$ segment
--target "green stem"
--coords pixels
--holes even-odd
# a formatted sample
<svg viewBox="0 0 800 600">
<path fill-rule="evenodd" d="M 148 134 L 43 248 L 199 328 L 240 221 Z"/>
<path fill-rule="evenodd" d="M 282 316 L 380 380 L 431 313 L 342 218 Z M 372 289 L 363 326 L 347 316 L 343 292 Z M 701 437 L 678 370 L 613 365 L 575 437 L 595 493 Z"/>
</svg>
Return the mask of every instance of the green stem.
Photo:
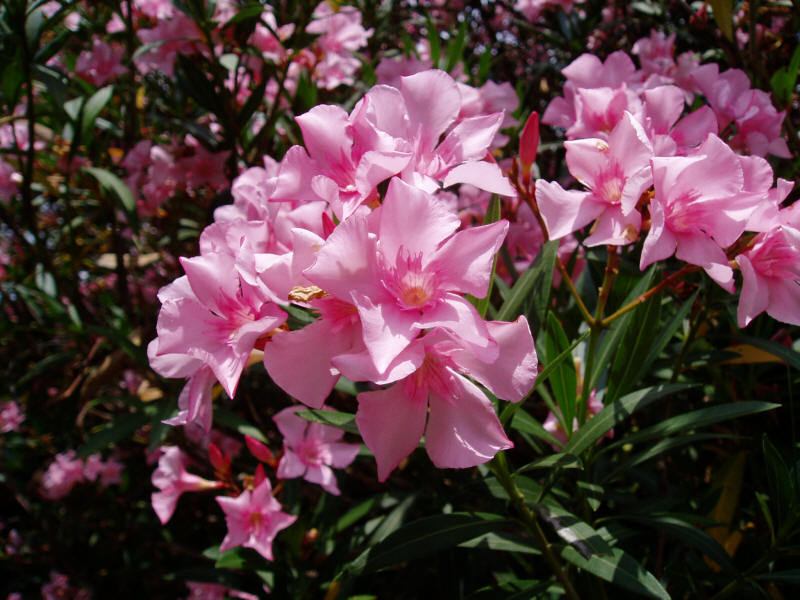
<svg viewBox="0 0 800 600">
<path fill-rule="evenodd" d="M 679 270 L 665 278 L 662 282 L 642 294 L 628 304 L 602 320 L 601 324 L 604 328 L 609 326 L 613 321 L 629 312 L 672 283 L 676 280 L 681 278 L 689 273 L 701 269 L 694 265 L 688 264 Z"/>
<path fill-rule="evenodd" d="M 519 490 L 509 472 L 505 455 L 501 450 L 489 464 L 491 470 L 503 487 L 523 522 L 536 541 L 552 571 L 564 588 L 566 597 L 572 600 L 579 600 L 579 596 L 563 568 L 560 561 L 542 529 L 537 516 L 526 503 L 524 497 Z"/>
<path fill-rule="evenodd" d="M 560 272 L 563 280 L 566 284 L 578 307 L 584 319 L 591 327 L 594 326 L 594 319 L 581 298 L 579 292 L 575 287 L 570 276 L 560 258 L 561 257 L 556 256 L 556 265 Z"/>
</svg>

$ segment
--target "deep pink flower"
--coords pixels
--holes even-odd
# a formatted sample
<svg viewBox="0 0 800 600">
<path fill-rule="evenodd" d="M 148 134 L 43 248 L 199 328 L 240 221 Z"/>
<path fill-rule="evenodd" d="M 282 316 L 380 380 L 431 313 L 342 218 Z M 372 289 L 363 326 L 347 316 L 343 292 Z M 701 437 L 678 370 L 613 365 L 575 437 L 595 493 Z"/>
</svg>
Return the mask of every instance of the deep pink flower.
<svg viewBox="0 0 800 600">
<path fill-rule="evenodd" d="M 189 473 L 185 470 L 186 456 L 177 446 L 162 447 L 163 453 L 159 460 L 157 469 L 153 472 L 151 482 L 160 490 L 151 494 L 151 503 L 162 524 L 166 524 L 174 513 L 179 498 L 184 492 L 209 490 L 222 487 L 224 483 L 217 481 L 210 481 Z"/>
<path fill-rule="evenodd" d="M 126 72 L 127 68 L 121 63 L 124 53 L 124 48 L 107 44 L 100 37 L 94 37 L 92 50 L 82 51 L 76 62 L 75 73 L 96 86 L 101 86 L 109 79 Z"/>
<path fill-rule="evenodd" d="M 291 525 L 298 517 L 281 511 L 281 504 L 273 497 L 270 481 L 265 478 L 255 489 L 242 492 L 237 498 L 217 497 L 217 501 L 225 512 L 228 532 L 219 548 L 221 552 L 237 546 L 242 546 L 254 549 L 268 560 L 273 560 L 272 545 L 274 538 L 279 531 Z"/>
<path fill-rule="evenodd" d="M 348 444 L 340 441 L 344 434 L 342 430 L 317 423 L 312 423 L 294 414 L 305 407 L 293 406 L 282 410 L 272 418 L 283 436 L 283 456 L 278 465 L 276 476 L 284 479 L 302 477 L 307 481 L 318 484 L 329 493 L 336 495 L 340 494 L 332 468 L 343 469 L 353 462 L 360 448 L 359 444 Z M 328 409 L 322 405 L 322 411 Z"/>
</svg>

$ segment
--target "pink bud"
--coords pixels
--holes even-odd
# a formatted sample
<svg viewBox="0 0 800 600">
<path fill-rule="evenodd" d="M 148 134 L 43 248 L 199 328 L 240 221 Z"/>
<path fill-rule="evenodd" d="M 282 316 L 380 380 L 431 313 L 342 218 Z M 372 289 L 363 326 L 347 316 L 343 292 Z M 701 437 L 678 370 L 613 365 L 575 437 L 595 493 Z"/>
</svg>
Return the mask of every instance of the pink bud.
<svg viewBox="0 0 800 600">
<path fill-rule="evenodd" d="M 326 240 L 336 227 L 336 224 L 333 220 L 327 213 L 322 213 L 323 236 Z"/>
<path fill-rule="evenodd" d="M 539 117 L 538 112 L 533 111 L 527 121 L 520 136 L 519 153 L 520 159 L 523 166 L 530 166 L 535 162 L 538 150 L 539 140 Z"/>
<path fill-rule="evenodd" d="M 265 444 L 248 435 L 245 435 L 245 441 L 249 450 L 254 457 L 260 461 L 265 462 L 269 462 L 272 458 L 272 454 Z"/>
<path fill-rule="evenodd" d="M 213 467 L 220 472 L 225 472 L 228 470 L 230 463 L 230 458 L 224 455 L 220 449 L 214 444 L 210 443 L 208 447 L 209 459 Z"/>
</svg>

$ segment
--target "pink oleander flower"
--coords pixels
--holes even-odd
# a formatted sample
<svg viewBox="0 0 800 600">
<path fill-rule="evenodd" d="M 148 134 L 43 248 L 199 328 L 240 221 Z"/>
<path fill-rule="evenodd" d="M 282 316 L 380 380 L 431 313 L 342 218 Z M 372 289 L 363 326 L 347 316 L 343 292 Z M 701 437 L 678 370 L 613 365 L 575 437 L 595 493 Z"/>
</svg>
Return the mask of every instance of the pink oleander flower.
<svg viewBox="0 0 800 600">
<path fill-rule="evenodd" d="M 75 450 L 70 450 L 63 453 L 56 454 L 54 461 L 50 465 L 42 477 L 41 482 L 40 493 L 46 498 L 52 500 L 57 500 L 67 495 L 75 484 L 84 481 L 84 469 L 82 460 L 76 457 Z"/>
<path fill-rule="evenodd" d="M 223 482 L 207 480 L 186 471 L 186 455 L 176 446 L 162 447 L 163 453 L 159 459 L 157 469 L 153 472 L 151 482 L 160 490 L 151 494 L 151 503 L 162 524 L 166 524 L 173 514 L 180 496 L 185 492 L 217 489 L 223 486 Z"/>
<path fill-rule="evenodd" d="M 75 73 L 96 86 L 101 86 L 108 80 L 116 76 L 127 72 L 127 68 L 121 62 L 124 55 L 124 48 L 107 44 L 100 37 L 94 37 L 92 50 L 82 51 L 78 58 L 75 67 Z"/>
<path fill-rule="evenodd" d="M 162 305 L 157 324 L 158 340 L 153 352 L 156 356 L 169 355 L 182 355 L 196 360 L 210 368 L 228 396 L 234 398 L 240 376 L 258 339 L 281 325 L 288 316 L 272 301 L 277 299 L 267 288 L 250 277 L 251 284 L 241 273 L 233 256 L 225 253 L 209 253 L 195 258 L 180 258 L 187 275 L 160 290 L 159 295 Z"/>
<path fill-rule="evenodd" d="M 0 203 L 7 204 L 19 191 L 19 185 L 22 180 L 21 174 L 16 171 L 12 165 L 0 158 Z"/>
<path fill-rule="evenodd" d="M 306 28 L 306 32 L 321 35 L 315 42 L 322 54 L 322 58 L 314 67 L 314 75 L 320 85 L 327 89 L 333 89 L 341 84 L 353 85 L 353 77 L 361 63 L 352 53 L 365 46 L 373 33 L 373 29 L 365 30 L 361 24 L 361 14 L 356 7 L 348 6 L 340 6 L 336 12 L 328 2 L 321 2 L 314 10 L 313 19 Z"/>
<path fill-rule="evenodd" d="M 724 142 L 714 135 L 710 135 L 694 155 L 683 157 L 657 157 L 652 159 L 655 196 L 649 204 L 651 227 L 644 242 L 640 262 L 641 270 L 656 261 L 665 259 L 674 253 L 678 259 L 700 266 L 722 287 L 732 293 L 734 288 L 733 273 L 724 250 L 738 239 L 744 230 L 748 220 L 758 207 L 762 195 L 750 193 L 744 186 L 745 180 L 741 159 Z"/>
<path fill-rule="evenodd" d="M 365 443 L 376 457 L 379 481 L 385 481 L 393 469 L 415 449 L 424 433 L 426 452 L 438 468 L 466 468 L 490 461 L 498 451 L 514 446 L 505 434 L 489 399 L 466 375 L 484 385 L 498 398 L 518 402 L 529 392 L 537 374 L 537 359 L 528 324 L 524 317 L 519 317 L 514 323 L 486 322 L 487 328 L 498 345 L 499 355 L 494 361 L 488 362 L 464 347 L 454 338 L 441 331 L 430 333 L 416 340 L 397 359 L 397 364 L 410 365 L 409 374 L 387 389 L 359 394 L 356 422 Z M 346 376 L 383 383 L 376 373 L 368 373 L 370 365 L 362 361 L 341 359 L 338 366 Z"/>
<path fill-rule="evenodd" d="M 189 595 L 185 600 L 224 600 L 227 598 L 238 598 L 242 600 L 258 600 L 258 596 L 219 584 L 211 583 L 187 581 L 186 584 L 189 589 Z"/>
<path fill-rule="evenodd" d="M 100 454 L 93 454 L 86 458 L 84 462 L 83 475 L 87 481 L 94 481 L 98 479 L 101 486 L 106 487 L 110 485 L 117 485 L 122 482 L 121 475 L 124 465 L 111 458 L 106 461 L 103 461 Z"/>
<path fill-rule="evenodd" d="M 13 431 L 17 431 L 22 422 L 25 420 L 25 414 L 22 410 L 17 402 L 13 401 L 8 401 L 0 404 L 0 433 L 7 433 Z"/>
<path fill-rule="evenodd" d="M 134 0 L 133 4 L 134 9 L 149 17 L 159 20 L 169 19 L 175 15 L 178 11 L 170 0 Z"/>
<path fill-rule="evenodd" d="M 168 77 L 172 77 L 174 73 L 174 65 L 178 53 L 189 55 L 199 52 L 201 35 L 192 19 L 179 11 L 175 12 L 170 18 L 160 17 L 156 26 L 151 29 L 141 29 L 136 33 L 143 45 L 155 44 L 150 50 L 136 58 L 135 62 L 137 69 L 144 74 L 154 71 L 161 71 Z M 161 5 L 172 5 L 168 2 L 160 2 Z"/>
<path fill-rule="evenodd" d="M 302 477 L 307 481 L 318 484 L 327 492 L 336 495 L 340 494 L 332 468 L 343 469 L 352 463 L 361 447 L 357 444 L 348 444 L 340 441 L 344 434 L 342 430 L 317 423 L 312 423 L 294 414 L 305 407 L 294 406 L 284 409 L 275 415 L 273 419 L 284 438 L 283 445 L 283 456 L 279 462 L 276 474 L 278 478 L 285 479 Z M 328 409 L 322 405 L 321 410 Z"/>
<path fill-rule="evenodd" d="M 520 12 L 530 21 L 535 21 L 540 17 L 542 12 L 551 7 L 560 7 L 565 11 L 569 11 L 576 0 L 515 0 L 514 8 Z"/>
<path fill-rule="evenodd" d="M 68 576 L 51 570 L 50 575 L 50 581 L 42 586 L 41 590 L 42 600 L 62 600 L 66 599 L 75 600 L 90 600 L 91 594 L 88 590 L 81 588 L 77 588 L 70 585 Z"/>
<path fill-rule="evenodd" d="M 757 235 L 751 248 L 736 256 L 736 261 L 742 274 L 742 286 L 737 314 L 738 326 L 744 328 L 759 314 L 765 311 L 776 320 L 795 325 L 800 325 L 800 230 L 787 224 L 782 224 L 769 231 Z"/>
<path fill-rule="evenodd" d="M 650 162 L 652 148 L 645 132 L 631 114 L 627 112 L 610 134 L 607 142 L 600 139 L 579 139 L 565 142 L 567 164 L 572 175 L 592 191 L 587 192 L 565 191 L 557 182 L 536 181 L 536 199 L 551 239 L 561 238 L 596 221 L 591 234 L 583 243 L 588 246 L 604 244 L 623 245 L 636 240 L 641 224 L 641 215 L 637 209 L 637 204 L 643 192 L 653 183 Z"/>
<path fill-rule="evenodd" d="M 544 429 L 550 433 L 561 443 L 562 447 L 567 443 L 567 436 L 558 415 L 551 411 L 548 415 L 543 424 Z M 596 390 L 592 390 L 588 400 L 587 421 L 600 412 L 604 407 L 603 403 L 596 396 Z M 572 433 L 574 434 L 580 428 L 577 418 L 574 418 L 572 426 Z M 601 438 L 601 440 L 606 437 L 613 438 L 614 434 L 614 430 L 612 429 Z M 555 451 L 560 451 L 560 447 L 553 445 Z"/>
<path fill-rule="evenodd" d="M 270 481 L 266 478 L 251 491 L 247 489 L 237 497 L 216 497 L 217 501 L 225 513 L 228 531 L 220 547 L 220 552 L 239 546 L 252 548 L 268 560 L 273 560 L 272 543 L 277 533 L 291 525 L 298 517 L 282 512 L 280 503 L 273 497 Z"/>
<path fill-rule="evenodd" d="M 462 294 L 468 293 L 476 297 L 485 296 L 491 274 L 492 261 L 507 232 L 508 223 L 504 221 L 456 232 L 461 220 L 425 192 L 394 178 L 390 182 L 383 206 L 366 216 L 355 215 L 337 227 L 320 250 L 313 266 L 304 272 L 310 281 L 332 296 L 357 308 L 363 333 L 363 341 L 378 372 L 383 373 L 389 365 L 424 329 L 444 328 L 486 360 L 493 360 L 497 353 L 497 347 L 476 309 Z"/>
</svg>

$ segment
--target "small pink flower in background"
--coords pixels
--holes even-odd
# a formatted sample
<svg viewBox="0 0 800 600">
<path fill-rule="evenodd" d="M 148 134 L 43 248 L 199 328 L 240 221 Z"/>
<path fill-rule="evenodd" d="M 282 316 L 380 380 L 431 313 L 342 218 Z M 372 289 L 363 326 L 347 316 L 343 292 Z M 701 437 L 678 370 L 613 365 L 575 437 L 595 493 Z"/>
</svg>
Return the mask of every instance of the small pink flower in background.
<svg viewBox="0 0 800 600">
<path fill-rule="evenodd" d="M 272 542 L 279 531 L 288 527 L 296 520 L 296 516 L 282 512 L 280 503 L 272 496 L 272 489 L 269 480 L 265 478 L 252 491 L 246 490 L 237 497 L 216 497 L 226 516 L 228 533 L 220 546 L 220 552 L 239 546 L 252 548 L 268 560 L 273 560 Z"/>
<path fill-rule="evenodd" d="M 543 424 L 544 429 L 550 433 L 560 442 L 563 447 L 567 442 L 567 436 L 556 413 L 550 412 Z M 596 390 L 592 390 L 588 400 L 587 421 L 592 417 L 601 411 L 604 407 L 603 403 L 596 397 Z M 577 418 L 573 420 L 572 430 L 573 434 L 580 428 Z M 614 438 L 614 430 L 612 429 L 602 437 Z M 560 451 L 559 446 L 553 445 L 555 451 Z"/>
<path fill-rule="evenodd" d="M 152 494 L 151 503 L 162 524 L 167 523 L 173 514 L 180 496 L 185 492 L 194 491 L 200 491 L 219 488 L 223 486 L 222 482 L 207 480 L 186 471 L 186 456 L 177 446 L 163 447 L 163 453 L 158 463 L 158 467 L 154 472 L 151 478 L 153 485 L 160 490 Z"/>
<path fill-rule="evenodd" d="M 53 500 L 59 499 L 67 495 L 75 484 L 84 480 L 84 468 L 82 460 L 77 458 L 74 450 L 70 450 L 63 453 L 57 454 L 54 461 L 50 465 L 42 477 L 40 490 L 43 496 L 48 499 Z"/>
<path fill-rule="evenodd" d="M 5 433 L 18 430 L 20 425 L 25 419 L 25 415 L 17 402 L 13 401 L 8 401 L 0 404 L 0 433 Z"/>
<path fill-rule="evenodd" d="M 14 195 L 18 194 L 19 188 L 19 184 L 22 180 L 21 174 L 17 172 L 13 166 L 0 158 L 0 203 L 8 203 Z"/>
<path fill-rule="evenodd" d="M 137 32 L 137 36 L 144 46 L 151 44 L 155 44 L 149 51 L 139 56 L 135 61 L 136 67 L 144 74 L 154 71 L 161 71 L 168 77 L 172 77 L 174 73 L 174 66 L 178 53 L 190 55 L 200 51 L 200 43 L 201 36 L 193 20 L 179 11 L 175 11 L 174 15 L 167 20 L 159 20 L 157 25 L 151 29 L 141 29 Z M 162 5 L 168 4 L 174 9 L 171 4 L 162 2 Z"/>
<path fill-rule="evenodd" d="M 332 468 L 343 469 L 353 462 L 359 450 L 359 445 L 340 442 L 344 434 L 342 430 L 317 423 L 311 423 L 295 414 L 305 408 L 300 406 L 291 406 L 276 414 L 273 419 L 284 438 L 283 446 L 284 452 L 277 469 L 277 477 L 288 479 L 302 476 L 306 481 L 318 484 L 329 493 L 336 495 L 340 493 Z M 323 405 L 322 410 L 328 409 Z"/>
<path fill-rule="evenodd" d="M 190 592 L 186 600 L 224 600 L 227 598 L 238 598 L 242 600 L 258 600 L 257 596 L 219 584 L 187 581 L 186 584 Z"/>
<path fill-rule="evenodd" d="M 96 86 L 101 86 L 108 80 L 127 71 L 126 67 L 121 62 L 125 52 L 123 47 L 106 44 L 100 37 L 95 37 L 92 49 L 80 53 L 75 66 L 75 72 L 81 77 Z"/>
<path fill-rule="evenodd" d="M 50 577 L 50 581 L 41 587 L 41 592 L 43 600 L 88 600 L 91 598 L 91 594 L 88 590 L 80 588 L 76 588 L 70 585 L 68 576 L 51 570 Z"/>
</svg>

